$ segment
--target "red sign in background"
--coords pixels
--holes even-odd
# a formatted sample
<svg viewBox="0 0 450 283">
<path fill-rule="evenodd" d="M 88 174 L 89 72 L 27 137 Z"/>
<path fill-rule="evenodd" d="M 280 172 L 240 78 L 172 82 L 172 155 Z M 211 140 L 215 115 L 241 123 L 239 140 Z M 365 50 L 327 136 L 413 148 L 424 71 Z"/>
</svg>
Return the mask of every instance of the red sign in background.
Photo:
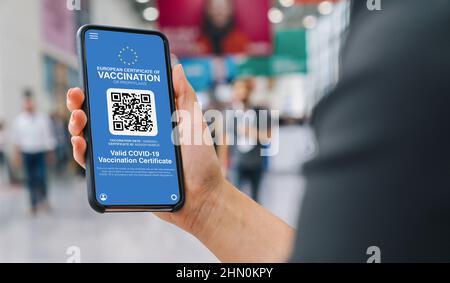
<svg viewBox="0 0 450 283">
<path fill-rule="evenodd" d="M 159 24 L 161 29 L 169 38 L 173 52 L 180 57 L 198 56 L 216 54 L 240 54 L 256 56 L 261 55 L 270 55 L 272 52 L 272 33 L 271 26 L 268 20 L 267 15 L 270 5 L 268 0 L 159 0 L 158 4 L 160 11 L 160 15 Z M 208 13 L 206 7 L 210 7 L 211 5 L 217 8 L 223 5 L 231 5 L 232 13 L 235 23 L 234 27 L 223 40 L 223 44 L 214 50 L 211 43 L 213 40 L 203 28 L 205 18 Z M 183 13 L 173 13 L 174 9 Z"/>
</svg>

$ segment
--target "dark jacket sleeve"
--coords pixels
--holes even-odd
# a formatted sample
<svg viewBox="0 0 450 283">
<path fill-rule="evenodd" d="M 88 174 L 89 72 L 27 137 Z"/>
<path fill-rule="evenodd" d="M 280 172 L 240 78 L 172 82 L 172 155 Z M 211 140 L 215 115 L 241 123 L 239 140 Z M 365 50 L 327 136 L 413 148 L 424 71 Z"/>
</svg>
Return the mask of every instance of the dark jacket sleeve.
<svg viewBox="0 0 450 283">
<path fill-rule="evenodd" d="M 301 210 L 297 241 L 292 262 L 365 262 L 370 257 L 365 253 L 371 245 L 381 248 L 381 262 L 410 261 L 450 261 L 450 2 L 443 0 L 390 0 L 382 2 L 382 11 L 370 12 L 363 8 L 353 16 L 349 33 L 343 52 L 340 84 L 317 107 L 313 120 L 318 142 L 318 156 L 304 167 L 304 172 L 307 182 L 307 190 Z"/>
</svg>

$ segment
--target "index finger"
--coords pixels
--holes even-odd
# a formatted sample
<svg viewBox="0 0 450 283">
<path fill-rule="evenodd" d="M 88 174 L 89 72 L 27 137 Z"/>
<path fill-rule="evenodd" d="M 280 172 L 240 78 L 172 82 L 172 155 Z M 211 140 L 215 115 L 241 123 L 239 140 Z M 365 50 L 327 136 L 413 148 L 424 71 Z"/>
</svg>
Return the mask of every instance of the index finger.
<svg viewBox="0 0 450 283">
<path fill-rule="evenodd" d="M 78 110 L 82 108 L 85 98 L 85 96 L 83 92 L 80 88 L 74 88 L 69 90 L 67 94 L 67 107 L 72 113 L 74 110 Z"/>
</svg>

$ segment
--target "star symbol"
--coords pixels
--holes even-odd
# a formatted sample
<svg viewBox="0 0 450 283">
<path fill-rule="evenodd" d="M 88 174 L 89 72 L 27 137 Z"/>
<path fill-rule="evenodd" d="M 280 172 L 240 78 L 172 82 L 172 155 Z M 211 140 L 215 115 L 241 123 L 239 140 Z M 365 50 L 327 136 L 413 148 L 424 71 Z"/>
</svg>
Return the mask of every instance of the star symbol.
<svg viewBox="0 0 450 283">
<path fill-rule="evenodd" d="M 118 56 L 119 60 L 125 65 L 131 66 L 135 65 L 138 61 L 139 58 L 137 53 L 134 49 L 129 47 L 130 46 L 125 46 L 127 47 L 122 48 L 119 53 Z"/>
</svg>

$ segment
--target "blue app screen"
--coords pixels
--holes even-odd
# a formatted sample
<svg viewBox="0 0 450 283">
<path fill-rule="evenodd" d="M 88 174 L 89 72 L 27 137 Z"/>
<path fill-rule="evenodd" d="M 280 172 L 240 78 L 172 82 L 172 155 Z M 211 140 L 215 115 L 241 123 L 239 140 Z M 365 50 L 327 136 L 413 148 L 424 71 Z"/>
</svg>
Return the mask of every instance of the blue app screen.
<svg viewBox="0 0 450 283">
<path fill-rule="evenodd" d="M 92 141 L 94 174 L 97 201 L 103 205 L 172 205 L 179 202 L 180 193 L 175 146 L 172 140 L 172 118 L 166 60 L 165 46 L 162 38 L 155 34 L 133 33 L 104 30 L 90 29 L 85 32 L 85 55 L 86 59 Z"/>
</svg>

